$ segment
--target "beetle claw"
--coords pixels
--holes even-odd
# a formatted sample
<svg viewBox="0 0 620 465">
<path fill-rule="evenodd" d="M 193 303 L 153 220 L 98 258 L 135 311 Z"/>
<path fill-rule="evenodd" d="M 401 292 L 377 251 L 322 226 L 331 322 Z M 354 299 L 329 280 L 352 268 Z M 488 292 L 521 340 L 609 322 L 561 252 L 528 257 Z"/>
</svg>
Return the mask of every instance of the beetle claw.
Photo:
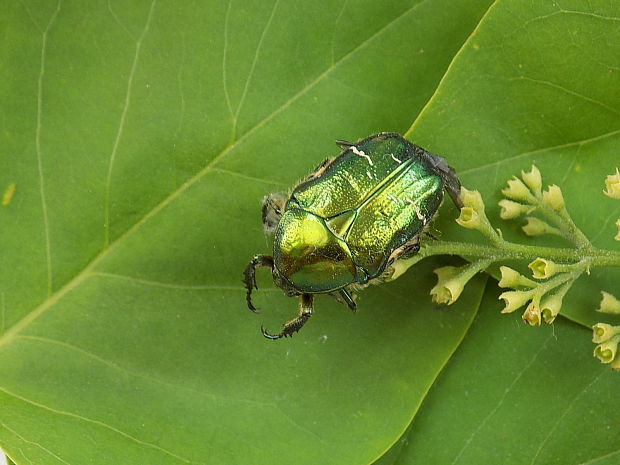
<svg viewBox="0 0 620 465">
<path fill-rule="evenodd" d="M 302 294 L 300 297 L 300 312 L 297 317 L 287 322 L 283 326 L 283 330 L 279 333 L 274 335 L 266 331 L 262 325 L 261 327 L 261 331 L 264 337 L 269 339 L 276 340 L 285 337 L 292 337 L 292 335 L 300 330 L 312 314 L 313 304 L 313 296 L 310 294 Z"/>
<path fill-rule="evenodd" d="M 261 324 L 261 332 L 264 337 L 268 339 L 275 340 L 281 338 L 286 336 L 282 334 L 284 333 L 280 333 L 276 335 L 274 335 L 266 331 L 266 330 Z"/>
</svg>

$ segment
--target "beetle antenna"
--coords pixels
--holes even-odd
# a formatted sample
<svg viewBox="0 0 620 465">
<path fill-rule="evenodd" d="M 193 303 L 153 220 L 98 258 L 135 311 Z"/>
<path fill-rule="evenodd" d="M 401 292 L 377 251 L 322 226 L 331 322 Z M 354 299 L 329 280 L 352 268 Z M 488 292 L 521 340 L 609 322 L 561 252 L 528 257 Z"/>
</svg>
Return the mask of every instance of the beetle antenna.
<svg viewBox="0 0 620 465">
<path fill-rule="evenodd" d="M 253 289 L 258 289 L 256 281 L 256 267 L 269 267 L 273 269 L 274 264 L 273 257 L 266 255 L 255 255 L 246 267 L 243 273 L 244 278 L 242 282 L 244 283 L 246 290 L 246 301 L 249 309 L 258 314 L 258 309 L 251 303 L 251 294 Z"/>
</svg>

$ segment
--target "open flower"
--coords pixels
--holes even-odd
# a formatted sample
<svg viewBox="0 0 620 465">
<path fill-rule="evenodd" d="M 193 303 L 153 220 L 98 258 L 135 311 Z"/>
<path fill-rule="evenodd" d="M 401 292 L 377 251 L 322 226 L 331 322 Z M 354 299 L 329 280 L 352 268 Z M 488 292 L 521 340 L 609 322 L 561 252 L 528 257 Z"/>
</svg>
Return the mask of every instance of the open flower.
<svg viewBox="0 0 620 465">
<path fill-rule="evenodd" d="M 612 175 L 608 175 L 605 180 L 606 189 L 602 191 L 606 195 L 612 198 L 616 199 L 620 199 L 620 173 L 617 167 L 616 169 L 616 173 Z"/>
<path fill-rule="evenodd" d="M 473 229 L 479 229 L 481 223 L 479 214 L 471 207 L 463 206 L 460 211 L 460 216 L 455 220 L 458 224 L 466 228 Z"/>
<path fill-rule="evenodd" d="M 528 306 L 522 316 L 523 321 L 531 326 L 539 326 L 541 323 L 541 309 L 539 304 L 533 299 Z"/>
<path fill-rule="evenodd" d="M 603 363 L 611 363 L 616 358 L 617 350 L 618 343 L 620 342 L 620 335 L 617 335 L 598 345 L 594 350 L 594 356 L 598 358 Z"/>
<path fill-rule="evenodd" d="M 498 233 L 494 230 L 485 214 L 485 205 L 479 192 L 475 190 L 471 190 L 461 187 L 461 198 L 463 205 L 460 211 L 460 216 L 455 220 L 459 225 L 471 229 L 475 229 L 481 232 L 485 235 L 493 240 L 499 240 Z"/>
<path fill-rule="evenodd" d="M 558 267 L 555 262 L 545 259 L 541 258 L 537 258 L 527 266 L 532 270 L 533 277 L 537 279 L 544 279 L 548 278 L 553 275 L 559 271 Z"/>
<path fill-rule="evenodd" d="M 606 341 L 620 334 L 620 326 L 613 326 L 609 324 L 603 323 L 597 323 L 592 327 L 593 331 L 593 337 L 592 342 L 597 343 L 601 343 Z"/>
<path fill-rule="evenodd" d="M 463 203 L 463 206 L 460 211 L 460 216 L 455 220 L 458 224 L 464 227 L 472 229 L 480 229 L 482 226 L 482 222 L 486 217 L 484 210 L 485 208 L 484 203 L 480 194 L 477 190 L 469 190 L 461 186 L 461 199 Z"/>
</svg>

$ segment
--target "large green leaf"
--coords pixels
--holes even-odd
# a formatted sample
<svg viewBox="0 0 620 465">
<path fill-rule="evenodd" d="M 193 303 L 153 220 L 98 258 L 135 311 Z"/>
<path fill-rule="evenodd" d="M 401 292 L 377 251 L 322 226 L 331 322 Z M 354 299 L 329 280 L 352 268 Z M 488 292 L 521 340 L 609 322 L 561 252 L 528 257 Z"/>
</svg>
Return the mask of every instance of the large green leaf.
<svg viewBox="0 0 620 465">
<path fill-rule="evenodd" d="M 478 315 L 467 336 L 430 392 L 407 433 L 376 465 L 448 464 L 461 465 L 495 463 L 508 465 L 575 464 L 617 465 L 620 454 L 619 432 L 620 412 L 614 405 L 619 382 L 616 374 L 593 361 L 590 355 L 591 345 L 583 336 L 584 330 L 575 324 L 561 319 L 552 327 L 547 326 L 534 330 L 527 330 L 517 315 L 501 318 L 491 309 L 499 291 L 492 288 L 486 292 Z"/>
<path fill-rule="evenodd" d="M 522 223 L 500 221 L 497 204 L 506 180 L 535 163 L 540 169 L 545 183 L 560 185 L 573 220 L 598 247 L 617 250 L 614 221 L 620 216 L 620 204 L 602 194 L 604 176 L 612 173 L 619 164 L 620 122 L 620 6 L 617 2 L 568 0 L 560 2 L 501 0 L 494 4 L 453 62 L 433 97 L 409 131 L 409 136 L 434 152 L 447 154 L 466 186 L 478 189 L 487 201 L 487 210 L 492 221 L 503 229 L 505 237 L 521 242 L 533 243 L 517 229 Z M 616 293 L 620 291 L 620 270 L 604 269 L 582 278 L 571 292 L 563 308 L 563 314 L 587 326 L 601 320 L 601 316 L 592 311 L 597 308 L 601 289 Z M 441 227 L 447 237 L 461 236 L 476 239 L 478 234 L 468 234 L 445 217 Z M 571 245 L 559 239 L 542 242 L 565 247 Z"/>
<path fill-rule="evenodd" d="M 317 299 L 317 314 L 296 339 L 271 344 L 257 332 L 262 321 L 272 329 L 295 313 L 295 301 L 282 296 L 262 274 L 256 301 L 264 311 L 259 319 L 246 310 L 240 273 L 253 253 L 270 251 L 260 224 L 260 198 L 271 190 L 284 190 L 335 149 L 335 138 L 355 139 L 380 130 L 404 131 L 434 91 L 449 63 L 491 2 L 479 0 L 395 1 L 388 7 L 373 1 L 167 3 L 102 1 L 96 3 L 64 0 L 57 2 L 5 2 L 1 22 L 3 34 L 1 96 L 3 114 L 0 150 L 0 190 L 9 192 L 0 208 L 4 267 L 0 271 L 0 444 L 17 463 L 251 463 L 369 463 L 391 445 L 405 429 L 430 385 L 467 330 L 477 308 L 484 279 L 479 280 L 450 312 L 438 312 L 429 302 L 433 262 L 395 283 L 365 291 L 355 318 L 328 298 Z"/>
</svg>

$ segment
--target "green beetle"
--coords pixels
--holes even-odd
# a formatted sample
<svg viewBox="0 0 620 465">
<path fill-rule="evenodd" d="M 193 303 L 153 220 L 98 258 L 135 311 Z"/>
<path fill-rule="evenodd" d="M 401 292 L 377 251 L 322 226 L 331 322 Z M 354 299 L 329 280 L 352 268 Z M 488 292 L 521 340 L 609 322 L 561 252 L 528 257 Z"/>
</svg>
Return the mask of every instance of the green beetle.
<svg viewBox="0 0 620 465">
<path fill-rule="evenodd" d="M 442 201 L 444 188 L 457 207 L 461 208 L 460 183 L 454 171 L 443 158 L 412 144 L 396 133 L 378 133 L 355 143 L 336 141 L 343 151 L 339 156 L 326 160 L 289 194 L 271 194 L 264 199 L 262 213 L 266 233 L 274 233 L 273 256 L 256 255 L 245 268 L 243 281 L 247 290 L 246 298 L 248 307 L 257 312 L 251 300 L 252 288 L 257 289 L 255 274 L 257 267 L 271 267 L 274 282 L 289 296 L 300 296 L 299 316 L 285 323 L 282 332 L 274 335 L 261 328 L 263 335 L 271 340 L 291 336 L 301 328 L 312 314 L 314 294 L 329 294 L 355 311 L 354 293 L 369 284 L 379 283 L 392 274 L 391 266 L 399 259 L 409 257 L 418 251 L 420 235 L 435 215 Z"/>
</svg>

